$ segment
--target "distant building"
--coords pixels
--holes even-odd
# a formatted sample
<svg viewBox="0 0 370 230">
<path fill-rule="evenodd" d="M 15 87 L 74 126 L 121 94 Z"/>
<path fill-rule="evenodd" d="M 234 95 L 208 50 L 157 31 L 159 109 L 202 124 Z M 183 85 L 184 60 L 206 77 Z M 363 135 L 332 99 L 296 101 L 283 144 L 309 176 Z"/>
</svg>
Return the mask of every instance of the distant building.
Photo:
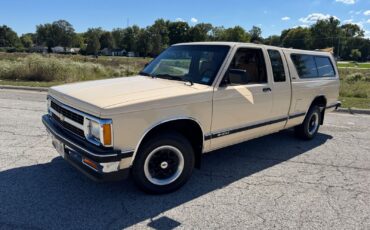
<svg viewBox="0 0 370 230">
<path fill-rule="evenodd" d="M 56 47 L 51 48 L 52 52 L 55 53 L 65 53 L 65 51 L 66 51 L 64 47 L 60 46 L 56 46 Z"/>
<path fill-rule="evenodd" d="M 29 49 L 30 52 L 43 53 L 47 53 L 48 51 L 48 47 L 42 46 L 34 46 Z"/>
<path fill-rule="evenodd" d="M 128 52 L 127 55 L 127 57 L 136 57 L 136 53 L 134 52 Z"/>
<path fill-rule="evenodd" d="M 126 50 L 122 49 L 113 49 L 105 48 L 100 51 L 101 56 L 102 55 L 107 56 L 126 56 L 127 54 Z"/>
<path fill-rule="evenodd" d="M 73 48 L 65 48 L 65 53 L 70 54 L 78 54 L 80 52 L 80 48 L 76 48 L 72 47 Z"/>
<path fill-rule="evenodd" d="M 125 56 L 127 55 L 127 51 L 124 49 L 113 49 L 112 52 L 112 56 Z"/>
</svg>

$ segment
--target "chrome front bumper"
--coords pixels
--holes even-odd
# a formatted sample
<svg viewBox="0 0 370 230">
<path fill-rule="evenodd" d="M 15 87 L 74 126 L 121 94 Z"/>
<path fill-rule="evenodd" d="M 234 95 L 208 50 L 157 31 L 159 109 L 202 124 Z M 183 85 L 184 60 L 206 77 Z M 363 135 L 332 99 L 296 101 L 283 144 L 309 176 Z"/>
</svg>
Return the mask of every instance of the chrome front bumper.
<svg viewBox="0 0 370 230">
<path fill-rule="evenodd" d="M 41 120 L 50 134 L 55 139 L 56 139 L 63 144 L 64 150 L 63 158 L 92 179 L 99 181 L 107 181 L 124 179 L 128 176 L 129 168 L 122 168 L 121 165 L 129 165 L 124 163 L 125 161 L 130 162 L 134 151 L 123 152 L 112 148 L 105 148 L 99 147 L 70 133 L 64 129 L 48 115 L 44 115 Z M 97 167 L 93 167 L 85 163 L 86 161 L 90 162 Z"/>
</svg>

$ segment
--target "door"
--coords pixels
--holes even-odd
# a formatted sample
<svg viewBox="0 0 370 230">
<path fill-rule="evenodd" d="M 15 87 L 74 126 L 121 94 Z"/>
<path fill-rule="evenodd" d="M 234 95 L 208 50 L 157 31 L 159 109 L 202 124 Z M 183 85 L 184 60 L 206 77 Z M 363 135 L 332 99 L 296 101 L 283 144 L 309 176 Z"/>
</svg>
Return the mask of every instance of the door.
<svg viewBox="0 0 370 230">
<path fill-rule="evenodd" d="M 291 84 L 287 64 L 283 54 L 281 50 L 269 48 L 267 50 L 269 63 L 268 66 L 271 66 L 272 84 L 273 103 L 272 108 L 272 114 L 275 119 L 283 118 L 287 118 L 289 113 L 289 109 L 291 104 Z M 277 124 L 276 128 L 280 129 L 284 129 L 286 122 L 281 123 Z"/>
<path fill-rule="evenodd" d="M 245 48 L 241 47 L 236 51 L 229 67 L 218 88 L 214 90 L 213 103 L 213 114 L 210 139 L 211 137 L 211 148 L 215 149 L 256 137 L 262 135 L 267 132 L 268 128 L 266 128 L 267 123 L 273 118 L 272 109 L 273 102 L 271 77 L 266 68 L 266 58 L 265 51 L 260 48 Z"/>
</svg>

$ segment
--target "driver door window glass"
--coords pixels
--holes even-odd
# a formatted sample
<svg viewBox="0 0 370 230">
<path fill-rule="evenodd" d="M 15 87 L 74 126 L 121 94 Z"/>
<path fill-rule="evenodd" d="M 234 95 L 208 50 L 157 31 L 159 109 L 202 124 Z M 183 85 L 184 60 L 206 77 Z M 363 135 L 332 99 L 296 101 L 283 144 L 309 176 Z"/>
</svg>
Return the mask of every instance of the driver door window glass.
<svg viewBox="0 0 370 230">
<path fill-rule="evenodd" d="M 233 85 L 255 84 L 262 83 L 267 83 L 267 79 L 266 68 L 265 62 L 262 50 L 260 49 L 244 48 L 240 48 L 236 53 L 231 63 L 228 71 L 225 77 L 226 84 Z"/>
</svg>

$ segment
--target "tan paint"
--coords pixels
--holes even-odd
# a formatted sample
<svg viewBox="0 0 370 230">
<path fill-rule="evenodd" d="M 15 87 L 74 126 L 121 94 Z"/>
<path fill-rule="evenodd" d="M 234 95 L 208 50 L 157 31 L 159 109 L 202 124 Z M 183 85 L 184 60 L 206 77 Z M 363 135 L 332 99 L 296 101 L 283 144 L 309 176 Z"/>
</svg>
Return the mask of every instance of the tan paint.
<svg viewBox="0 0 370 230">
<path fill-rule="evenodd" d="M 70 84 L 50 88 L 49 94 L 59 101 L 74 108 L 101 118 L 109 118 L 113 120 L 114 147 L 123 150 L 137 150 L 143 136 L 155 126 L 167 121 L 179 119 L 190 119 L 195 121 L 200 125 L 204 135 L 244 126 L 251 125 L 283 117 L 300 112 L 306 112 L 316 96 L 325 95 L 329 106 L 337 101 L 339 89 L 339 76 L 332 78 L 308 79 L 300 79 L 290 58 L 290 53 L 303 53 L 320 55 L 332 57 L 329 53 L 276 48 L 262 45 L 238 43 L 194 43 L 198 44 L 226 44 L 232 47 L 212 86 L 196 84 L 189 86 L 181 82 L 140 76 L 119 78 Z M 261 48 L 264 53 L 268 76 L 268 83 L 261 84 L 219 87 L 218 86 L 235 52 L 241 47 Z M 205 141 L 202 152 L 206 152 L 278 131 L 302 123 L 304 116 L 285 121 Z M 267 54 L 267 49 L 277 50 L 286 56 L 283 60 L 287 78 L 286 82 L 273 82 L 271 64 Z M 270 87 L 272 92 L 261 92 L 264 87 Z M 129 162 L 122 162 L 121 167 L 127 167 Z M 291 78 L 289 78 L 288 69 L 290 70 Z"/>
</svg>

